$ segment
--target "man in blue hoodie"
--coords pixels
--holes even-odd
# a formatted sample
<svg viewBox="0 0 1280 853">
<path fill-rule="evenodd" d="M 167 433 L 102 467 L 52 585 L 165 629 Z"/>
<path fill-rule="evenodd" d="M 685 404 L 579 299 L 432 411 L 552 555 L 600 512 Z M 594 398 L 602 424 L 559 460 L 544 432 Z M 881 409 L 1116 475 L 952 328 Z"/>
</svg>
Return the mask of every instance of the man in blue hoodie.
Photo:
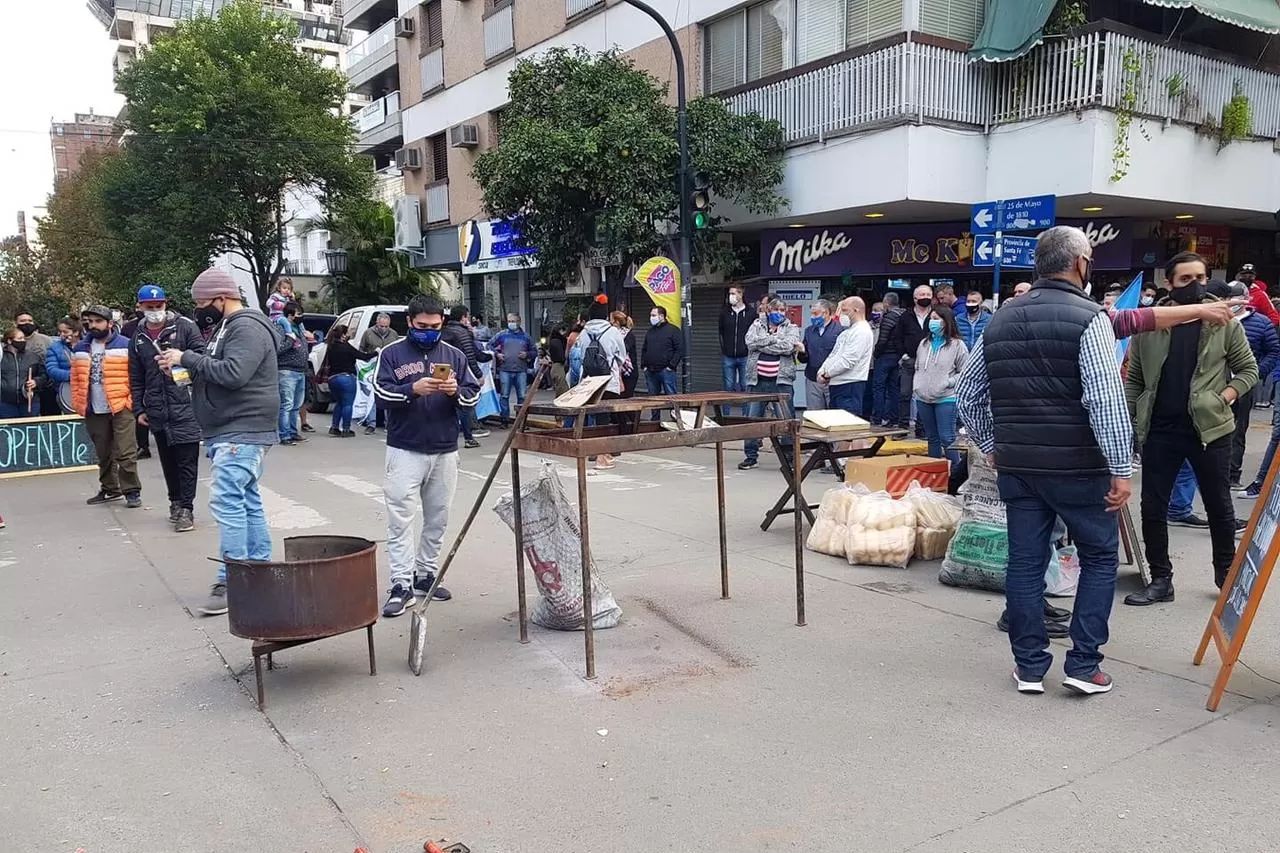
<svg viewBox="0 0 1280 853">
<path fill-rule="evenodd" d="M 459 409 L 475 406 L 480 394 L 479 380 L 469 368 L 465 353 L 440 339 L 446 321 L 444 307 L 437 298 L 419 293 L 407 304 L 408 335 L 380 350 L 375 373 L 374 390 L 376 405 L 387 413 L 384 497 L 387 510 L 391 588 L 382 612 L 384 617 L 398 616 L 415 603 L 417 594 L 426 594 L 433 582 L 458 476 Z M 423 514 L 421 535 L 415 550 L 411 540 L 413 521 L 420 502 Z M 442 587 L 435 590 L 435 598 L 446 601 L 451 595 Z M 449 378 L 436 378 L 436 367 L 448 366 Z"/>
<path fill-rule="evenodd" d="M 521 327 L 519 315 L 512 313 L 507 316 L 507 328 L 492 339 L 491 346 L 497 360 L 497 378 L 499 385 L 501 415 L 504 429 L 511 423 L 511 413 L 509 399 L 512 389 L 516 394 L 516 407 L 523 404 L 528 385 L 529 373 L 536 363 L 537 351 L 531 338 Z"/>
</svg>

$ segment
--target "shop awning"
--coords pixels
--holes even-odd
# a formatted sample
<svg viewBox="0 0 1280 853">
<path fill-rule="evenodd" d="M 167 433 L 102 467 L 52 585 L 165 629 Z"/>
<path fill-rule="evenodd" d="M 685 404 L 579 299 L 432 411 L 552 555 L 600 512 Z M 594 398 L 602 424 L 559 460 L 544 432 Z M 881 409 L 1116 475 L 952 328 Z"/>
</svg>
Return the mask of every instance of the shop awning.
<svg viewBox="0 0 1280 853">
<path fill-rule="evenodd" d="M 1056 0 L 988 0 L 983 28 L 968 54 L 970 60 L 981 60 L 991 62 L 1007 61 L 1019 58 L 1041 43 L 1043 29 L 1056 4 Z"/>
<path fill-rule="evenodd" d="M 1272 34 L 1280 33 L 1280 0 L 1142 0 L 1147 4 L 1166 8 L 1183 9 L 1192 8 L 1207 16 L 1231 25 Z"/>
</svg>

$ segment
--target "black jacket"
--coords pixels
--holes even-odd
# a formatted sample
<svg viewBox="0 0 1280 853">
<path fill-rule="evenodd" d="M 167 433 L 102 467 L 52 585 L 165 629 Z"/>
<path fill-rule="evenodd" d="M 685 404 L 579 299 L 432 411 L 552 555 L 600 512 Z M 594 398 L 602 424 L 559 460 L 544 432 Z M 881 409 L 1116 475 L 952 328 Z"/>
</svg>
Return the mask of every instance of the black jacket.
<svg viewBox="0 0 1280 853">
<path fill-rule="evenodd" d="M 566 364 L 567 349 L 565 335 L 553 334 L 548 337 L 547 344 L 548 359 L 554 364 Z"/>
<path fill-rule="evenodd" d="M 731 306 L 725 305 L 722 310 L 719 321 L 719 332 L 722 354 L 727 357 L 734 358 L 745 358 L 748 354 L 745 340 L 745 336 L 748 330 L 758 317 L 758 313 L 749 306 L 736 313 Z"/>
<path fill-rule="evenodd" d="M 636 336 L 633 329 L 627 328 L 619 329 L 623 333 L 624 344 L 628 359 L 632 367 L 631 372 L 622 376 L 623 391 L 620 396 L 626 398 L 633 396 L 638 383 L 640 371 L 636 347 Z"/>
<path fill-rule="evenodd" d="M 460 322 L 449 320 L 442 330 L 441 339 L 463 352 L 466 358 L 468 366 L 478 381 L 481 377 L 479 362 L 491 360 L 492 356 L 488 353 L 484 353 L 477 350 L 474 333 L 471 329 Z"/>
<path fill-rule="evenodd" d="M 645 336 L 641 355 L 642 365 L 647 370 L 659 371 L 665 369 L 676 369 L 683 356 L 683 343 L 681 330 L 668 322 L 664 322 L 651 328 Z"/>
<path fill-rule="evenodd" d="M 907 355 L 914 360 L 920 343 L 928 334 L 914 313 L 914 308 L 903 310 L 897 322 L 889 334 L 889 344 L 884 354 Z M 883 339 L 884 334 L 882 329 L 881 335 Z"/>
<path fill-rule="evenodd" d="M 129 344 L 129 369 L 133 414 L 146 414 L 150 430 L 164 431 L 167 444 L 184 444 L 200 442 L 202 434 L 193 409 L 191 385 L 179 386 L 157 364 L 155 358 L 164 347 L 184 351 L 204 352 L 205 343 L 195 323 L 172 312 L 167 312 L 165 325 L 154 342 L 147 334 L 143 325 L 139 324 Z"/>
<path fill-rule="evenodd" d="M 1083 385 L 1079 368 L 1080 338 L 1102 309 L 1075 286 L 1055 279 L 1040 279 L 1028 294 L 1010 301 L 991 320 L 983 334 L 983 353 L 989 378 L 991 406 L 995 430 L 995 461 L 1001 472 L 1020 474 L 1053 474 L 1092 475 L 1108 473 L 1109 467 L 1096 439 L 1082 399 Z"/>
<path fill-rule="evenodd" d="M 290 331 L 286 333 L 283 327 L 287 322 L 283 316 L 274 321 L 279 332 L 277 351 L 277 362 L 279 370 L 305 374 L 308 370 L 309 364 L 309 347 L 304 334 L 299 332 L 295 326 L 289 325 Z"/>
<path fill-rule="evenodd" d="M 37 385 L 32 397 L 37 397 L 48 384 L 44 361 L 38 353 L 28 350 L 19 355 L 5 347 L 0 350 L 0 402 L 24 407 L 28 401 L 25 390 L 28 373 Z M 44 412 L 45 415 L 58 414 L 58 412 Z"/>
<path fill-rule="evenodd" d="M 900 308 L 893 308 L 884 313 L 881 319 L 873 355 L 877 358 L 883 355 L 901 355 L 901 352 L 895 352 L 890 349 L 895 329 L 904 315 L 904 310 Z"/>
</svg>

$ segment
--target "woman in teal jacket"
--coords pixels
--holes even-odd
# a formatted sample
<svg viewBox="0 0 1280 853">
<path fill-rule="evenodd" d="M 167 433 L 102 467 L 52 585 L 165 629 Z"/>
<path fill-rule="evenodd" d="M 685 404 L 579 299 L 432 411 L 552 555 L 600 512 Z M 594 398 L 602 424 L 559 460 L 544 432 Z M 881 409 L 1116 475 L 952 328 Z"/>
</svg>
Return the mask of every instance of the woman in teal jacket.
<svg viewBox="0 0 1280 853">
<path fill-rule="evenodd" d="M 57 323 L 58 336 L 47 349 L 45 357 L 45 365 L 47 376 L 59 394 L 59 400 L 67 413 L 66 404 L 70 395 L 64 392 L 62 388 L 70 383 L 71 354 L 74 347 L 79 341 L 81 337 L 79 324 L 70 317 L 65 317 Z"/>
</svg>

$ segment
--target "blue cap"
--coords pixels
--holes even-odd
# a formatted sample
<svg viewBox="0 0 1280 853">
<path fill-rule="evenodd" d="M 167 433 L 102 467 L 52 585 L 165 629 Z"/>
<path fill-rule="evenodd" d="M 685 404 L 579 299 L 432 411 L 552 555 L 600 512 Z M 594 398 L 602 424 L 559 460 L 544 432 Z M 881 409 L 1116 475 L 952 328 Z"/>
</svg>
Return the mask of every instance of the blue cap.
<svg viewBox="0 0 1280 853">
<path fill-rule="evenodd" d="M 144 284 L 138 292 L 137 299 L 138 302 L 168 301 L 164 290 L 155 284 Z"/>
</svg>

